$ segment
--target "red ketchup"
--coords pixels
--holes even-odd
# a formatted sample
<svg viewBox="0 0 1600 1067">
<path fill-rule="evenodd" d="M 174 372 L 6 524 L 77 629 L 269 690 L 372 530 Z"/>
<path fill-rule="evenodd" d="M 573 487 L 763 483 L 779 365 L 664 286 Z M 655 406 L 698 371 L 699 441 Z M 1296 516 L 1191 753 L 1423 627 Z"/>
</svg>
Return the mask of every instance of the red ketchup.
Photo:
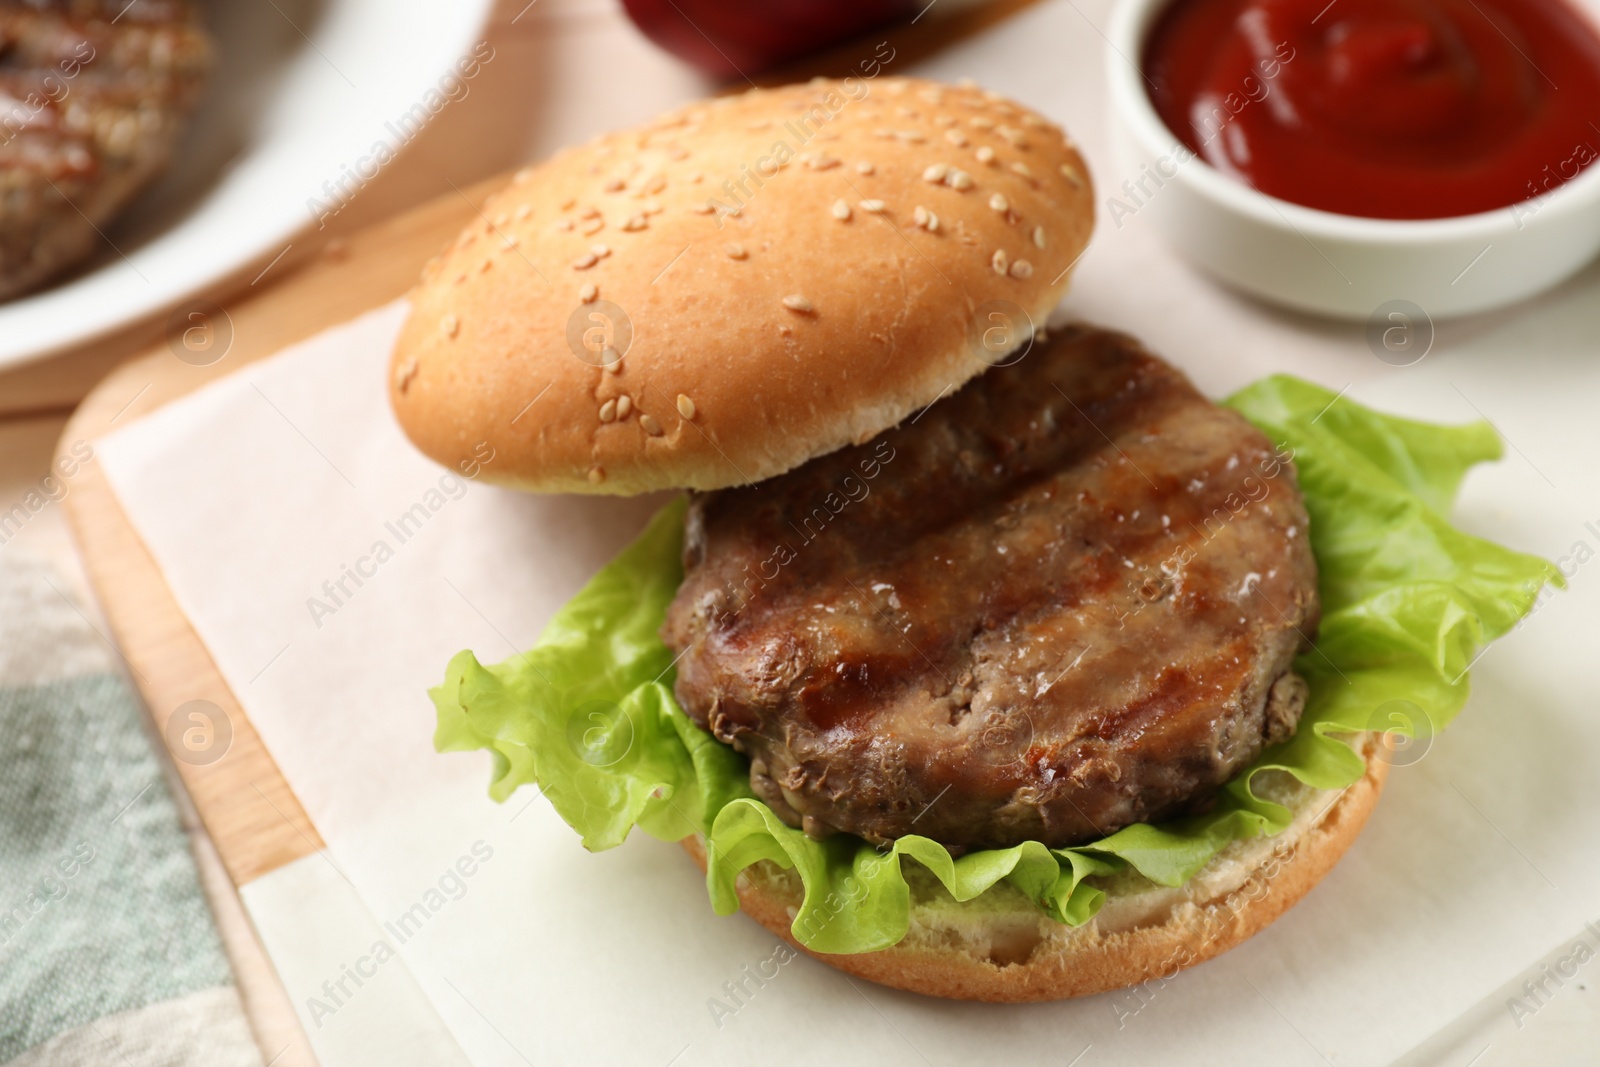
<svg viewBox="0 0 1600 1067">
<path fill-rule="evenodd" d="M 1215 167 L 1264 193 L 1303 205 L 1348 215 L 1396 219 L 1440 218 L 1488 211 L 1540 197 L 1600 157 L 1600 36 L 1587 17 L 1557 0 L 1176 0 L 1151 29 L 1142 59 L 1156 111 L 1183 143 Z"/>
</svg>

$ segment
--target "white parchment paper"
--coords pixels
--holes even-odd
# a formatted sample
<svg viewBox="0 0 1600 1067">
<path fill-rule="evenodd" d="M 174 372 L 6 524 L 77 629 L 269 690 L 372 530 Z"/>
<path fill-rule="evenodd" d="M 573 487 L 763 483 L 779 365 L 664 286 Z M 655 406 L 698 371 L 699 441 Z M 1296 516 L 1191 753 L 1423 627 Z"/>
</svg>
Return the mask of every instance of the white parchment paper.
<svg viewBox="0 0 1600 1067">
<path fill-rule="evenodd" d="M 1079 266 L 1068 312 L 1134 332 L 1218 396 L 1268 372 L 1286 369 L 1390 410 L 1446 421 L 1490 417 L 1509 443 L 1505 461 L 1470 476 L 1456 520 L 1469 530 L 1565 561 L 1573 585 L 1477 663 L 1471 704 L 1419 764 L 1396 769 L 1373 821 L 1344 861 L 1301 905 L 1247 945 L 1156 988 L 1054 1005 L 1000 1007 L 931 1001 L 859 983 L 803 958 L 782 964 L 764 985 L 744 978 L 775 953 L 775 939 L 746 919 L 713 916 L 699 874 L 676 848 L 638 836 L 619 849 L 591 857 L 531 788 L 499 807 L 486 798 L 487 756 L 434 754 L 428 688 L 460 647 L 493 661 L 528 646 L 556 607 L 636 532 L 659 501 L 524 497 L 447 474 L 410 449 L 387 410 L 383 374 L 404 306 L 383 308 L 203 389 L 120 431 L 96 447 L 118 495 L 182 605 L 344 871 L 380 924 L 393 923 L 398 950 L 474 1063 L 746 1063 L 781 1051 L 828 1063 L 1385 1063 L 1413 1048 L 1600 914 L 1600 720 L 1594 713 L 1600 627 L 1600 435 L 1591 405 L 1600 384 L 1600 273 L 1593 270 L 1541 301 L 1495 317 L 1442 326 L 1430 356 L 1412 368 L 1388 367 L 1370 353 L 1361 329 L 1277 313 L 1218 288 L 1171 255 L 1138 214 L 1113 225 L 1102 205 L 1096 241 Z M 1122 182 L 1105 147 L 1102 85 L 1105 2 L 1037 6 L 913 71 L 949 79 L 967 75 L 1059 118 L 1083 144 L 1105 198 Z M 1481 1063 L 1519 1062 L 1515 1029 Z M 303 1010 L 317 989 L 290 989 Z M 713 1016 L 712 997 L 738 1010 Z"/>
</svg>

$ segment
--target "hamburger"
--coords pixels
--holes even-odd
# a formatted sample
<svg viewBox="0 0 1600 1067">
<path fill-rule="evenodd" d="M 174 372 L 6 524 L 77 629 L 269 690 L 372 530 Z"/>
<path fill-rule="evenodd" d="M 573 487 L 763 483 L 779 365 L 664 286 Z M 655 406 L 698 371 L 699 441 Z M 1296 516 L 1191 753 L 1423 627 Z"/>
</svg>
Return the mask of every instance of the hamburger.
<svg viewBox="0 0 1600 1067">
<path fill-rule="evenodd" d="M 1309 891 L 1347 849 L 1372 811 L 1399 742 L 1422 744 L 1462 707 L 1470 658 L 1530 609 L 1550 565 L 1459 533 L 1442 517 L 1466 468 L 1500 452 L 1488 426 L 1437 427 L 1386 417 L 1293 378 L 1270 378 L 1217 405 L 1133 338 L 1080 323 L 1046 327 L 1093 229 L 1093 189 L 1078 149 L 1049 119 L 988 91 L 907 79 L 842 80 L 745 93 L 685 108 L 523 170 L 425 271 L 391 362 L 390 398 L 404 431 L 425 454 L 453 466 L 487 444 L 498 458 L 485 477 L 532 492 L 628 494 L 687 489 L 567 606 L 525 656 L 488 668 L 464 651 L 435 691 L 440 750 L 490 749 L 496 798 L 534 781 L 591 849 L 615 846 L 635 827 L 682 844 L 702 867 L 717 911 L 742 910 L 786 941 L 849 973 L 925 994 L 986 1000 L 1042 1000 L 1092 993 L 1171 975 L 1251 937 Z"/>
</svg>

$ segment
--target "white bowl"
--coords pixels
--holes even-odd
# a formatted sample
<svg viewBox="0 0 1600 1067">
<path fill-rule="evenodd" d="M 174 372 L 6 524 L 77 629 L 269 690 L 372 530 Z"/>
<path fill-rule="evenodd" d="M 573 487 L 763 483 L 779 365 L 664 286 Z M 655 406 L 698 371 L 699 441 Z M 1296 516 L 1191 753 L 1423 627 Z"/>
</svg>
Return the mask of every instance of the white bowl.
<svg viewBox="0 0 1600 1067">
<path fill-rule="evenodd" d="M 264 4 L 211 0 L 205 5 L 207 23 L 218 43 L 218 62 L 199 110 L 166 175 L 107 230 L 112 247 L 69 277 L 32 295 L 0 303 L 0 369 L 75 346 L 158 313 L 233 275 L 246 279 L 319 224 L 312 205 L 335 203 L 324 182 L 356 183 L 347 176 L 382 141 L 397 152 L 433 111 L 434 94 L 447 76 L 457 99 L 472 87 L 453 67 L 482 38 L 492 0 L 273 0 Z"/>
<path fill-rule="evenodd" d="M 1181 255 L 1228 284 L 1289 308 L 1345 318 L 1368 319 L 1383 305 L 1405 300 L 1437 318 L 1491 310 L 1531 296 L 1569 277 L 1600 252 L 1600 163 L 1534 201 L 1475 215 L 1416 221 L 1361 218 L 1312 209 L 1263 194 L 1220 172 L 1188 151 L 1158 116 L 1137 65 L 1151 24 L 1171 0 L 1118 0 L 1108 32 L 1111 123 L 1119 173 L 1101 177 L 1103 197 L 1115 197 L 1151 219 Z M 1145 166 L 1158 172 L 1162 185 L 1148 179 L 1136 205 L 1120 187 L 1122 180 L 1141 178 Z"/>
</svg>

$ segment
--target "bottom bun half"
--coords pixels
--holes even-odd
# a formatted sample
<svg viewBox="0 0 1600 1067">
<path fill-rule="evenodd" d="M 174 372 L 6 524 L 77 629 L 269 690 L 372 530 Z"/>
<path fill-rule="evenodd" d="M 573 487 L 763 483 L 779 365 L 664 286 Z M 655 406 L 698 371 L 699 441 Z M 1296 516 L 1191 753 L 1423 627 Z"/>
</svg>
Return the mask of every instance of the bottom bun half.
<svg viewBox="0 0 1600 1067">
<path fill-rule="evenodd" d="M 1382 735 L 1366 734 L 1354 740 L 1368 767 L 1362 779 L 1343 790 L 1324 791 L 1305 787 L 1282 772 L 1264 772 L 1254 780 L 1257 794 L 1288 806 L 1295 818 L 1281 834 L 1231 843 L 1182 888 L 1160 887 L 1131 871 L 1096 881 L 1108 894 L 1097 916 L 1077 929 L 1051 920 L 1022 893 L 1003 881 L 975 901 L 958 903 L 916 862 L 903 867 L 913 894 L 909 932 L 899 944 L 880 951 L 842 955 L 811 952 L 797 941 L 790 928 L 803 892 L 797 875 L 765 860 L 747 869 L 737 880 L 741 910 L 789 944 L 846 973 L 884 985 L 936 997 L 997 1002 L 1048 1001 L 1088 995 L 1165 979 L 1238 945 L 1273 922 L 1321 880 L 1355 840 L 1378 800 L 1389 768 Z M 704 841 L 693 835 L 681 843 L 703 870 L 705 866 Z"/>
</svg>

